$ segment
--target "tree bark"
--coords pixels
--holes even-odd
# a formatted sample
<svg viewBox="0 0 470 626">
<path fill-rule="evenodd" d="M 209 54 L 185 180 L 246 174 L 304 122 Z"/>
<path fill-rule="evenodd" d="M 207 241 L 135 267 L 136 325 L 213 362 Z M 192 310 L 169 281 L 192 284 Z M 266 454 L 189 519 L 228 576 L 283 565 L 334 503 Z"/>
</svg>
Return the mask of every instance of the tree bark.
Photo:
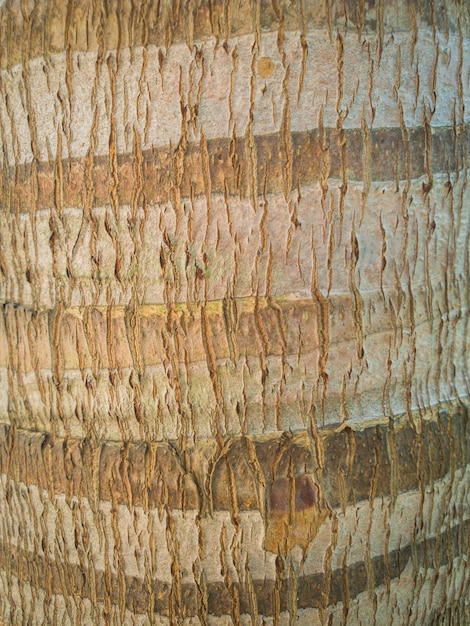
<svg viewBox="0 0 470 626">
<path fill-rule="evenodd" d="M 0 6 L 0 505 L 0 621 L 13 624 L 469 624 L 470 551 L 469 322 L 470 193 L 467 186 L 470 96 L 470 14 L 467 2 L 383 0 L 265 0 L 161 2 L 8 0 Z"/>
</svg>

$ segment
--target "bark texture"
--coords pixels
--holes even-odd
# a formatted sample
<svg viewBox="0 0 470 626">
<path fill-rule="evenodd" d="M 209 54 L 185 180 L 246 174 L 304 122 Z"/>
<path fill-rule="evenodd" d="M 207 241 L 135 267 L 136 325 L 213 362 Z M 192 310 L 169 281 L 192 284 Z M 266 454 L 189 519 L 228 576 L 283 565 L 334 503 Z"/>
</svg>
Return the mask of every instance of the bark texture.
<svg viewBox="0 0 470 626">
<path fill-rule="evenodd" d="M 467 2 L 379 0 L 265 0 L 161 2 L 7 0 L 0 7 L 0 620 L 13 624 L 273 624 L 469 624 L 470 554 L 469 317 L 470 192 L 467 185 L 470 111 L 470 14 Z"/>
</svg>

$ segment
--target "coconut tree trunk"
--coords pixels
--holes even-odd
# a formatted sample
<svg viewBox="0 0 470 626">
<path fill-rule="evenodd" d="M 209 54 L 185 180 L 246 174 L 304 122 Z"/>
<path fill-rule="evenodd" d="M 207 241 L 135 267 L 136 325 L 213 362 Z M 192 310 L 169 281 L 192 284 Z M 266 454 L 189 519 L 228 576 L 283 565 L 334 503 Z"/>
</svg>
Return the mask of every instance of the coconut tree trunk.
<svg viewBox="0 0 470 626">
<path fill-rule="evenodd" d="M 6 624 L 467 624 L 470 569 L 469 305 L 470 193 L 467 185 L 470 96 L 470 14 L 466 0 L 264 0 L 160 2 L 7 0 L 0 9 L 0 560 L 0 619 Z"/>
</svg>

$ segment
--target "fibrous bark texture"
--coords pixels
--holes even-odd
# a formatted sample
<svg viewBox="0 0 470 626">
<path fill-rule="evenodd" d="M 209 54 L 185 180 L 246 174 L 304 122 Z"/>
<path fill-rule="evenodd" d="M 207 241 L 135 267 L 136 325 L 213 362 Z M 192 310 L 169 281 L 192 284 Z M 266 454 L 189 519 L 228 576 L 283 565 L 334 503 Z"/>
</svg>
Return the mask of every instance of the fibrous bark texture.
<svg viewBox="0 0 470 626">
<path fill-rule="evenodd" d="M 469 320 L 470 192 L 467 185 L 470 111 L 470 15 L 468 2 L 384 0 L 192 0 L 177 2 L 7 0 L 0 4 L 0 619 L 12 624 L 204 625 L 469 624 L 470 553 Z"/>
</svg>

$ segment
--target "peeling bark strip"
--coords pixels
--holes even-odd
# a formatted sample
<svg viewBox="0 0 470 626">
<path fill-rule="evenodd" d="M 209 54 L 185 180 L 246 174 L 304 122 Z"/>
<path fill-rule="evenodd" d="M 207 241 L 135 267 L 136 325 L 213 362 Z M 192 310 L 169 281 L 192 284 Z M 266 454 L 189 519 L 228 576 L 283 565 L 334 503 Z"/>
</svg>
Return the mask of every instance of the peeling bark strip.
<svg viewBox="0 0 470 626">
<path fill-rule="evenodd" d="M 324 178 L 339 179 L 342 174 L 341 148 L 345 141 L 348 180 L 362 182 L 367 172 L 370 181 L 403 181 L 407 175 L 407 166 L 411 179 L 417 179 L 428 175 L 429 167 L 434 174 L 453 175 L 461 168 L 464 153 L 470 153 L 470 128 L 467 123 L 462 133 L 455 134 L 454 128 L 432 128 L 429 140 L 424 129 L 411 129 L 406 146 L 403 140 L 402 130 L 398 128 L 372 129 L 366 143 L 361 130 L 348 129 L 341 136 L 336 129 L 325 129 L 323 137 L 318 130 L 292 132 L 292 152 L 291 191 L 295 191 L 299 185 L 309 185 Z M 11 168 L 7 175 L 0 171 L 0 181 L 3 191 L 0 209 L 17 212 L 28 212 L 33 205 L 36 210 L 54 207 L 59 183 L 62 207 L 82 206 L 86 201 L 86 176 L 91 176 L 93 188 L 93 206 L 111 205 L 114 190 L 121 206 L 132 204 L 136 186 L 142 178 L 140 193 L 147 203 L 163 203 L 171 201 L 174 188 L 174 162 L 179 148 L 164 147 L 157 150 L 146 150 L 141 153 L 139 171 L 135 169 L 135 155 L 119 155 L 117 159 L 117 173 L 107 157 L 94 157 L 91 167 L 86 159 L 68 159 L 62 161 L 60 181 L 56 180 L 56 164 L 43 162 Z M 251 198 L 253 178 L 248 165 L 246 140 L 241 138 L 208 140 L 207 147 L 211 193 Z M 262 188 L 256 190 L 256 195 L 281 193 L 284 189 L 283 174 L 282 136 L 278 134 L 254 136 L 257 159 L 257 173 L 255 179 Z M 203 160 L 199 143 L 188 143 L 182 154 L 179 189 L 180 196 L 188 200 L 193 196 L 204 195 L 206 188 L 203 169 Z M 431 141 L 432 149 L 430 164 L 426 155 L 426 141 Z M 117 179 L 117 189 L 113 190 L 112 177 Z"/>
<path fill-rule="evenodd" d="M 460 0 L 266 0 L 108 1 L 0 1 L 0 624 L 247 626 L 467 623 L 468 619 L 470 527 L 469 363 L 470 190 L 467 179 L 470 144 L 470 12 Z"/>
</svg>

